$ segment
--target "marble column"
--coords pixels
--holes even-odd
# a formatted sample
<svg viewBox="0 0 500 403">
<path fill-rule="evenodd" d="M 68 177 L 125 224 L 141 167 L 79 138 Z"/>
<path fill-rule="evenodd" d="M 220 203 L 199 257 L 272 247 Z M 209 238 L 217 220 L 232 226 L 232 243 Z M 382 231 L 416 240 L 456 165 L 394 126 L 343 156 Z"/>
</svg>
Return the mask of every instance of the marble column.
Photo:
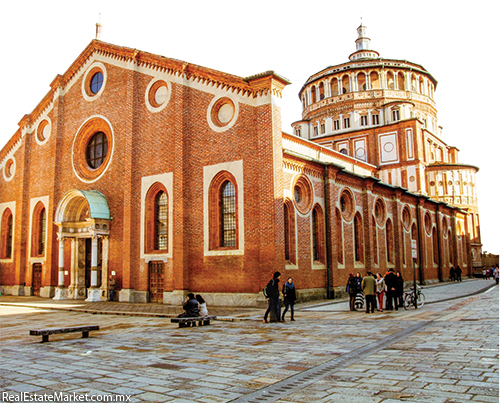
<svg viewBox="0 0 500 403">
<path fill-rule="evenodd" d="M 63 300 L 68 299 L 68 291 L 64 284 L 64 250 L 65 238 L 58 235 L 59 239 L 59 248 L 58 271 L 58 286 L 55 291 L 55 295 L 53 299 L 56 300 Z"/>
</svg>

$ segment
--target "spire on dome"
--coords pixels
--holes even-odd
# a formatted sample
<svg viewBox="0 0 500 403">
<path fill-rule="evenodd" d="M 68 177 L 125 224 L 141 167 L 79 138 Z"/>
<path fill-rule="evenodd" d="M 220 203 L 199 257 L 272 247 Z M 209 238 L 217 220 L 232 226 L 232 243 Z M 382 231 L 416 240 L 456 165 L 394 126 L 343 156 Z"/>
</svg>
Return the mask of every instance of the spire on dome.
<svg viewBox="0 0 500 403">
<path fill-rule="evenodd" d="M 101 15 L 99 12 L 99 18 L 97 23 L 96 24 L 96 38 L 94 39 L 101 40 L 102 38 L 102 28 L 101 19 Z"/>
<path fill-rule="evenodd" d="M 379 53 L 370 49 L 370 45 L 371 39 L 367 37 L 367 27 L 363 25 L 362 20 L 360 25 L 357 29 L 358 37 L 355 42 L 356 42 L 356 52 L 355 52 L 349 56 L 349 60 L 353 61 L 361 59 L 373 59 L 379 57 Z"/>
</svg>

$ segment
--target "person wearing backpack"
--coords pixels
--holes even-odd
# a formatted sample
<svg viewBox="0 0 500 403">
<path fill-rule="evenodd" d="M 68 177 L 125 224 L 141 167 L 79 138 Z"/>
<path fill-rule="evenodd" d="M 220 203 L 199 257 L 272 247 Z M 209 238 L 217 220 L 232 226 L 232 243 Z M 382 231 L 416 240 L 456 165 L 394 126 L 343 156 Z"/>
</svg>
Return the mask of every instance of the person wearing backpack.
<svg viewBox="0 0 500 403">
<path fill-rule="evenodd" d="M 268 307 L 265 313 L 263 320 L 264 323 L 268 323 L 268 316 L 271 312 L 271 321 L 281 321 L 280 312 L 279 287 L 279 279 L 282 273 L 278 272 L 275 272 L 272 279 L 269 282 L 265 288 L 265 295 L 268 300 Z"/>
</svg>

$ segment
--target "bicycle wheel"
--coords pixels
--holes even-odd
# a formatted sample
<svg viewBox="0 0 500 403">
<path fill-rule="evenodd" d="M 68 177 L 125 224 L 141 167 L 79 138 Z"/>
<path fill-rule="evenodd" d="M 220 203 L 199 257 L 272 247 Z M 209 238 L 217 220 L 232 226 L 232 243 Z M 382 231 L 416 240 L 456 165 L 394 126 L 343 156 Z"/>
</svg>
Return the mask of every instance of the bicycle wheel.
<svg viewBox="0 0 500 403">
<path fill-rule="evenodd" d="M 417 296 L 417 307 L 420 308 L 425 304 L 425 297 L 423 293 L 419 292 Z"/>
<path fill-rule="evenodd" d="M 413 303 L 413 299 L 411 294 L 407 293 L 404 298 L 404 309 L 406 310 L 410 308 Z"/>
</svg>

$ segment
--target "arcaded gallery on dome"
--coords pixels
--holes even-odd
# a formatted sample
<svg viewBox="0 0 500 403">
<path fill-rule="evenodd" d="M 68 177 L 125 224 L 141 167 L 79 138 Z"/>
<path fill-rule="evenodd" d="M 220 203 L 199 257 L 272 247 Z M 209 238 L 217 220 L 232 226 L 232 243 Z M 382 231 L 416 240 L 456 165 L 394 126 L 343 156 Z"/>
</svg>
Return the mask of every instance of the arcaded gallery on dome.
<svg viewBox="0 0 500 403">
<path fill-rule="evenodd" d="M 460 266 L 465 276 L 481 266 L 481 246 L 475 179 L 478 168 L 458 162 L 458 149 L 441 141 L 434 95 L 438 81 L 422 66 L 408 61 L 382 58 L 370 45 L 365 26 L 359 26 L 355 52 L 342 64 L 328 67 L 310 76 L 299 92 L 302 113 L 289 134 L 282 131 L 279 99 L 289 81 L 272 70 L 245 78 L 150 53 L 93 40 L 64 73 L 53 78 L 49 91 L 32 112 L 22 117 L 17 131 L 0 152 L 0 292 L 9 295 L 34 295 L 46 298 L 98 301 L 109 299 L 109 278 L 115 279 L 115 301 L 181 304 L 187 292 L 201 293 L 210 305 L 256 306 L 265 300 L 261 292 L 275 271 L 294 278 L 301 299 L 333 297 L 344 290 L 349 272 L 386 272 L 391 267 L 412 282 L 415 263 L 417 282 L 445 281 L 451 267 Z"/>
</svg>

